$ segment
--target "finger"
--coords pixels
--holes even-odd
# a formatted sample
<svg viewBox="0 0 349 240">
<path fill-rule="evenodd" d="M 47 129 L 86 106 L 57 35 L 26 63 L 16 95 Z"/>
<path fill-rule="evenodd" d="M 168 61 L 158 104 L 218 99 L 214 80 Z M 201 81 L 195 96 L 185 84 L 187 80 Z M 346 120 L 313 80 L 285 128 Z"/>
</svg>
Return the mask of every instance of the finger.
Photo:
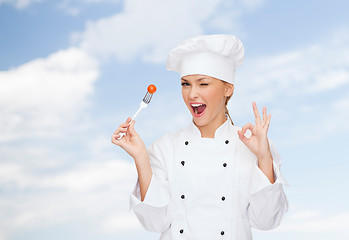
<svg viewBox="0 0 349 240">
<path fill-rule="evenodd" d="M 243 126 L 241 131 L 245 134 L 246 130 L 248 129 L 253 130 L 254 126 L 252 123 L 248 123 Z"/>
<path fill-rule="evenodd" d="M 120 124 L 119 127 L 119 128 L 122 127 L 128 127 L 129 125 L 129 121 L 127 121 L 131 118 L 129 116 L 126 121 L 126 122 Z"/>
<path fill-rule="evenodd" d="M 117 133 L 114 133 L 112 136 L 112 140 L 116 140 L 115 141 L 121 140 L 118 138 L 121 136 L 121 132 Z"/>
<path fill-rule="evenodd" d="M 254 125 L 252 123 L 249 123 L 245 124 L 242 128 L 242 130 L 241 130 L 243 134 L 245 134 L 248 128 L 249 129 L 250 129 L 251 132 L 254 133 Z"/>
<path fill-rule="evenodd" d="M 121 127 L 117 129 L 114 133 L 115 134 L 119 134 L 121 132 L 127 132 L 127 128 L 125 127 Z"/>
<path fill-rule="evenodd" d="M 125 128 L 129 127 L 129 123 L 123 123 L 119 125 L 119 128 Z"/>
<path fill-rule="evenodd" d="M 113 133 L 112 139 L 111 137 L 111 142 L 114 144 L 119 146 L 120 141 L 118 140 L 119 136 L 119 134 L 115 135 Z"/>
<path fill-rule="evenodd" d="M 135 120 L 133 120 L 130 125 L 129 130 L 132 135 L 137 135 L 137 134 L 134 128 L 135 122 Z"/>
<path fill-rule="evenodd" d="M 116 140 L 119 144 L 118 145 L 122 146 L 123 143 L 125 143 L 126 138 L 128 135 L 128 133 L 124 132 L 120 132 L 119 134 L 115 135 L 115 142 Z"/>
<path fill-rule="evenodd" d="M 244 144 L 248 144 L 249 140 L 244 134 L 241 130 L 237 130 L 238 134 L 238 135 L 240 139 Z"/>
<path fill-rule="evenodd" d="M 117 130 L 113 133 L 112 138 L 118 139 L 120 137 L 121 133 L 125 133 L 128 131 L 125 129 L 119 129 Z"/>
<path fill-rule="evenodd" d="M 267 117 L 266 107 L 264 105 L 263 110 L 263 124 L 265 124 Z"/>
<path fill-rule="evenodd" d="M 271 117 L 271 114 L 268 115 L 264 128 L 265 126 L 266 128 L 266 130 L 267 132 L 270 124 Z"/>
<path fill-rule="evenodd" d="M 261 118 L 259 113 L 258 110 L 256 103 L 257 102 L 253 102 L 252 104 L 255 117 L 255 123 L 256 125 L 260 123 L 261 122 Z"/>
<path fill-rule="evenodd" d="M 117 139 L 118 138 L 120 137 L 120 133 L 115 133 L 114 132 L 113 137 Z"/>
<path fill-rule="evenodd" d="M 132 119 L 130 118 L 132 117 L 128 117 L 125 123 L 129 124 Z"/>
</svg>

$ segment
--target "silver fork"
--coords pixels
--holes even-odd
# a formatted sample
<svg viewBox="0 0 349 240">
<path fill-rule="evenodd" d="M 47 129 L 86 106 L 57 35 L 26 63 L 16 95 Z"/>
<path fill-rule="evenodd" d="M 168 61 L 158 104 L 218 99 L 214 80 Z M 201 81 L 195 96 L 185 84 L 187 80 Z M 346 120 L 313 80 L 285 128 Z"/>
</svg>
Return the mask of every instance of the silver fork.
<svg viewBox="0 0 349 240">
<path fill-rule="evenodd" d="M 137 111 L 129 123 L 131 124 L 132 122 L 141 110 L 147 107 L 151 99 L 153 94 L 152 94 L 148 92 L 147 92 L 143 99 L 140 103 L 139 109 Z M 117 140 L 124 138 L 122 137 L 126 135 L 126 133 L 120 133 L 119 139 L 118 137 Z"/>
</svg>

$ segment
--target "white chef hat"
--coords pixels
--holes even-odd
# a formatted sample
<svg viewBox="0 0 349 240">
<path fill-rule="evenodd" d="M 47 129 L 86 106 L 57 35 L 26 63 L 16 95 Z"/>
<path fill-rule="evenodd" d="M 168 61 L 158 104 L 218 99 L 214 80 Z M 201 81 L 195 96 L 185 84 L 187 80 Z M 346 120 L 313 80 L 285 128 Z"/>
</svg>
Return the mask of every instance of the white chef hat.
<svg viewBox="0 0 349 240">
<path fill-rule="evenodd" d="M 198 74 L 210 76 L 230 83 L 234 84 L 236 68 L 242 64 L 244 59 L 244 48 L 242 42 L 237 37 L 229 35 L 204 35 L 202 36 L 193 37 L 185 40 L 169 52 L 167 60 L 167 70 L 175 71 L 181 74 L 181 77 L 188 75 Z"/>
</svg>

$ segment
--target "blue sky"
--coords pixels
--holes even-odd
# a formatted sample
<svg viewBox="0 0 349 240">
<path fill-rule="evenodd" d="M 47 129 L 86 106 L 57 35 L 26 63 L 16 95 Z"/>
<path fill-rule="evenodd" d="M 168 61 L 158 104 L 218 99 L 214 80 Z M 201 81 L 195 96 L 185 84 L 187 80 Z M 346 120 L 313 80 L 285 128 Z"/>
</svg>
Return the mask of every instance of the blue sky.
<svg viewBox="0 0 349 240">
<path fill-rule="evenodd" d="M 179 75 L 165 70 L 167 52 L 185 38 L 202 34 L 230 34 L 238 36 L 245 45 L 245 62 L 238 71 L 234 95 L 228 105 L 235 124 L 239 126 L 254 121 L 251 103 L 255 100 L 260 111 L 265 104 L 272 115 L 268 136 L 275 142 L 282 157 L 282 172 L 292 187 L 285 188 L 290 204 L 290 209 L 279 228 L 269 232 L 254 231 L 254 237 L 261 240 L 326 239 L 346 240 L 349 236 L 348 177 L 349 166 L 347 153 L 349 128 L 349 18 L 347 14 L 348 1 L 293 1 L 259 0 L 232 1 L 216 0 L 169 1 L 151 0 L 58 0 L 54 1 L 36 0 L 0 0 L 0 240 L 83 239 L 158 239 L 159 234 L 144 231 L 133 213 L 128 211 L 128 198 L 136 179 L 136 170 L 132 159 L 120 149 L 110 143 L 110 136 L 118 125 L 135 112 L 150 83 L 159 87 L 149 107 L 137 117 L 136 128 L 147 146 L 164 134 L 187 125 L 190 120 L 190 115 L 181 99 Z"/>
</svg>

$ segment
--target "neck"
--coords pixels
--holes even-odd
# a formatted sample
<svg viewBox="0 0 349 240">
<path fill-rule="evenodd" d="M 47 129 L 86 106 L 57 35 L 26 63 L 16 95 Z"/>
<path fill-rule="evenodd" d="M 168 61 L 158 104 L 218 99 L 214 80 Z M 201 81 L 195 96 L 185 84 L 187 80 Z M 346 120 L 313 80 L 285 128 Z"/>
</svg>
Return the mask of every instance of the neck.
<svg viewBox="0 0 349 240">
<path fill-rule="evenodd" d="M 198 126 L 194 123 L 198 128 L 200 130 L 202 139 L 203 138 L 214 138 L 216 130 L 227 120 L 225 113 L 224 114 L 220 114 L 208 124 L 202 126 Z"/>
</svg>

